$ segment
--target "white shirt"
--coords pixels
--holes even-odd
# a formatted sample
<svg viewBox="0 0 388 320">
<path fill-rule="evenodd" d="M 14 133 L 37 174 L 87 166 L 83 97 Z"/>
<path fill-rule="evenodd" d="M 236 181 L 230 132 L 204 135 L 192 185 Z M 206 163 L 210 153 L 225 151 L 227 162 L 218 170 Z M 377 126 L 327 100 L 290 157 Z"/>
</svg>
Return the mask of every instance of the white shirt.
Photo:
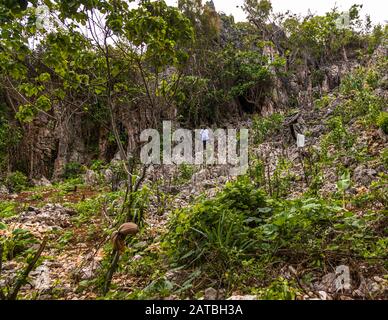
<svg viewBox="0 0 388 320">
<path fill-rule="evenodd" d="M 201 129 L 200 134 L 202 142 L 203 141 L 208 141 L 209 139 L 209 133 L 208 129 Z"/>
</svg>

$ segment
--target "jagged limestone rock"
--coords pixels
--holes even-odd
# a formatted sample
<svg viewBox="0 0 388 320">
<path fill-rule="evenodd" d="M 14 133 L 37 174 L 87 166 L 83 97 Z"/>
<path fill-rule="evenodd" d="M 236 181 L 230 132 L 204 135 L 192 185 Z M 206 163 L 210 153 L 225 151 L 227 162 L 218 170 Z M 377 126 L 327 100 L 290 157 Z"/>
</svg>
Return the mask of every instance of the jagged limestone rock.
<svg viewBox="0 0 388 320">
<path fill-rule="evenodd" d="M 87 170 L 85 174 L 84 175 L 84 180 L 85 184 L 92 186 L 97 185 L 99 180 L 98 178 L 98 174 L 92 170 Z"/>
<path fill-rule="evenodd" d="M 45 187 L 52 186 L 51 182 L 45 177 L 43 176 L 42 178 L 38 179 L 33 179 L 32 182 L 34 186 L 41 186 Z"/>
<path fill-rule="evenodd" d="M 9 193 L 8 189 L 4 185 L 0 185 L 0 195 L 8 195 Z"/>
<path fill-rule="evenodd" d="M 212 288 L 207 288 L 205 291 L 204 295 L 204 299 L 207 300 L 217 300 L 218 296 L 218 291 L 216 289 Z"/>
<path fill-rule="evenodd" d="M 54 227 L 58 228 L 65 228 L 71 225 L 70 217 L 76 213 L 72 209 L 66 208 L 59 204 L 48 204 L 41 208 L 29 207 L 28 210 L 20 214 L 17 220 L 25 224 L 32 225 L 38 225 L 44 228 L 48 228 L 50 229 Z"/>
</svg>

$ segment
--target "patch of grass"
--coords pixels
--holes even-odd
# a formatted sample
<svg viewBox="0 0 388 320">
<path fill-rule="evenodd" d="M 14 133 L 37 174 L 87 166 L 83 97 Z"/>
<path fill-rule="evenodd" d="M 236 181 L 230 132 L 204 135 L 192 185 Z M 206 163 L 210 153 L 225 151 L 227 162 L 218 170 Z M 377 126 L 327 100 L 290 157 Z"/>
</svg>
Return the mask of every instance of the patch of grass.
<svg viewBox="0 0 388 320">
<path fill-rule="evenodd" d="M 66 193 L 67 192 L 71 192 L 75 190 L 84 184 L 83 180 L 79 177 L 75 178 L 68 179 L 62 182 L 55 184 L 55 188 Z"/>
<path fill-rule="evenodd" d="M 44 199 L 44 197 L 42 193 L 38 192 L 39 193 L 35 193 L 31 195 L 28 199 L 30 201 L 40 201 Z"/>
<path fill-rule="evenodd" d="M 261 300 L 295 300 L 298 292 L 300 292 L 300 288 L 297 288 L 296 281 L 291 281 L 280 277 L 276 279 L 266 288 L 259 290 L 258 294 Z"/>
<path fill-rule="evenodd" d="M 7 230 L 7 226 L 4 224 L 2 228 L 5 227 L 6 233 L 5 231 L 5 236 L 0 239 L 3 245 L 4 249 L 3 256 L 4 254 L 5 259 L 11 260 L 15 258 L 20 257 L 24 258 L 33 252 L 32 246 L 38 242 L 31 232 L 25 229 L 18 228 L 11 230 Z"/>
<path fill-rule="evenodd" d="M 388 167 L 388 148 L 384 148 L 381 153 L 381 156 L 380 157 L 383 164 L 387 169 Z"/>
<path fill-rule="evenodd" d="M 58 248 L 63 248 L 67 246 L 74 238 L 74 232 L 72 231 L 65 231 L 61 236 L 56 242 Z"/>
<path fill-rule="evenodd" d="M 280 130 L 283 124 L 284 120 L 284 116 L 279 113 L 275 113 L 267 117 L 254 116 L 253 121 L 253 125 L 254 141 L 256 144 L 260 144 L 264 142 L 267 137 L 274 134 Z"/>
<path fill-rule="evenodd" d="M 69 204 L 69 206 L 73 208 L 78 213 L 74 220 L 77 225 L 79 225 L 90 220 L 93 216 L 94 217 L 100 213 L 101 207 L 101 202 L 99 198 L 97 197 L 98 198 L 89 199 L 79 202 L 75 204 Z"/>
<path fill-rule="evenodd" d="M 9 218 L 14 216 L 18 214 L 17 209 L 17 203 L 13 201 L 1 201 L 0 204 L 0 219 Z"/>
</svg>

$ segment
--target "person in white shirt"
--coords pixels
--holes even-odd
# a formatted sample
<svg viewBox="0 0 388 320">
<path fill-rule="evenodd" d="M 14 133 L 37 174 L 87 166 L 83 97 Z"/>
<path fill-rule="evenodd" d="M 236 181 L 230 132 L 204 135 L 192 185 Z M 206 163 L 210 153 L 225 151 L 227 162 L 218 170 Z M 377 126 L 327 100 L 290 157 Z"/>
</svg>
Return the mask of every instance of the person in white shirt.
<svg viewBox="0 0 388 320">
<path fill-rule="evenodd" d="M 203 143 L 203 148 L 205 152 L 206 149 L 207 141 L 209 141 L 209 130 L 205 127 L 203 127 L 200 132 L 200 135 L 202 143 Z"/>
</svg>

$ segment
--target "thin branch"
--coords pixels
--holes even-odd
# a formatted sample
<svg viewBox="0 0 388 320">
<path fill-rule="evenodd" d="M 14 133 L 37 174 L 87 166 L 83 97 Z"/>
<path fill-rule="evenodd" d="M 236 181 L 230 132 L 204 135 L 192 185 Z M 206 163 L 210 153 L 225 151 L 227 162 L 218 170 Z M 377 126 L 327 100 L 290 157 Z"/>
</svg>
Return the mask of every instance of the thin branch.
<svg viewBox="0 0 388 320">
<path fill-rule="evenodd" d="M 110 268 L 109 269 L 107 273 L 105 281 L 103 290 L 103 294 L 104 296 L 108 293 L 112 279 L 113 275 L 117 268 L 118 262 L 120 257 L 120 253 L 119 250 L 115 249 L 113 249 L 112 255 L 113 257 Z"/>
<path fill-rule="evenodd" d="M 144 165 L 143 167 L 141 176 L 139 176 L 135 184 L 134 190 L 135 192 L 140 188 L 141 184 L 144 180 L 146 176 L 147 169 L 148 169 L 150 165 Z"/>
<path fill-rule="evenodd" d="M 41 255 L 46 246 L 48 240 L 48 236 L 44 237 L 43 241 L 40 246 L 34 257 L 22 274 L 18 279 L 13 289 L 9 294 L 7 298 L 7 300 L 16 300 L 17 296 L 18 293 L 23 284 L 25 283 L 26 279 L 31 271 L 32 271 L 34 267 Z"/>
</svg>

